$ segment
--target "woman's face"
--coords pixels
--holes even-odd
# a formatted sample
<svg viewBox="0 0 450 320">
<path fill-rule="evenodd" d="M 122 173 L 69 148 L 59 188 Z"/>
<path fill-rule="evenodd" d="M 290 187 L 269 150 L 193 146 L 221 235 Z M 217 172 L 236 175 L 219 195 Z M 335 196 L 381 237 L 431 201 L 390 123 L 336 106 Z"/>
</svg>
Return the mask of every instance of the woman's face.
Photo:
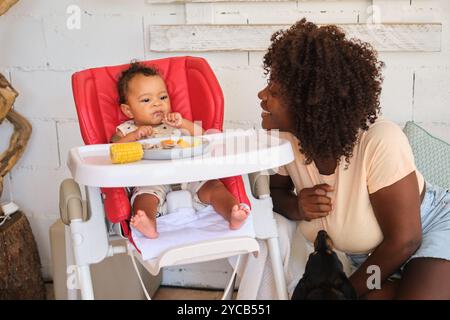
<svg viewBox="0 0 450 320">
<path fill-rule="evenodd" d="M 294 116 L 289 108 L 282 101 L 279 87 L 275 82 L 270 82 L 265 88 L 258 93 L 258 98 L 262 100 L 260 104 L 263 111 L 261 112 L 262 122 L 262 127 L 267 130 L 277 129 L 283 131 L 294 132 L 295 127 Z"/>
</svg>

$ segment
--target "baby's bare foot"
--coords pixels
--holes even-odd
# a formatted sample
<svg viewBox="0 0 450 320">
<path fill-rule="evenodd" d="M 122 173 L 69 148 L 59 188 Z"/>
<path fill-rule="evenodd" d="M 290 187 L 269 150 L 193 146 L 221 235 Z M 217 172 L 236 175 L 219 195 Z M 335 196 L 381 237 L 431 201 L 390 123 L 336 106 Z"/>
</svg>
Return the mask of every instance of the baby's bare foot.
<svg viewBox="0 0 450 320">
<path fill-rule="evenodd" d="M 148 238 L 153 239 L 157 238 L 159 234 L 156 229 L 156 221 L 152 221 L 145 213 L 143 210 L 138 210 L 136 214 L 132 217 L 130 221 L 130 225 L 132 226 Z"/>
<path fill-rule="evenodd" d="M 232 230 L 239 229 L 247 218 L 250 212 L 249 207 L 243 204 L 238 204 L 240 205 L 234 205 L 231 212 L 229 226 Z"/>
</svg>

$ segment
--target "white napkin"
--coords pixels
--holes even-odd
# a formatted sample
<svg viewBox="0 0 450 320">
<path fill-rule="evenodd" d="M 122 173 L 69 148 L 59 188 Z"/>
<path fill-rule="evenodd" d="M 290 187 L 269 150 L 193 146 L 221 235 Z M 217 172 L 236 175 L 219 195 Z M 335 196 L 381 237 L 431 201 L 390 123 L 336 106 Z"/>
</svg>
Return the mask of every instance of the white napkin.
<svg viewBox="0 0 450 320">
<path fill-rule="evenodd" d="M 144 260 L 152 259 L 157 257 L 167 250 L 206 240 L 241 237 L 245 236 L 250 237 L 255 237 L 252 214 L 250 214 L 239 230 L 230 230 L 227 222 L 224 218 L 214 211 L 213 206 L 209 206 L 196 212 L 193 208 L 180 208 L 173 212 L 158 218 L 156 222 L 159 235 L 158 239 L 150 239 L 145 237 L 138 231 L 131 226 L 133 240 L 140 251 Z"/>
</svg>

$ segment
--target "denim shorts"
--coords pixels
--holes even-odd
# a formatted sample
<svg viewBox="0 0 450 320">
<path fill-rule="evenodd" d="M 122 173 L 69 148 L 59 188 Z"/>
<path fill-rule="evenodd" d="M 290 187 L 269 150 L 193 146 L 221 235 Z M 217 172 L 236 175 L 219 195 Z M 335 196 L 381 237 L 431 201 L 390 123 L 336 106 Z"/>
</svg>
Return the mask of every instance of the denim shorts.
<svg viewBox="0 0 450 320">
<path fill-rule="evenodd" d="M 401 272 L 406 264 L 411 260 L 415 258 L 436 258 L 450 260 L 450 192 L 443 188 L 426 183 L 426 192 L 420 208 L 421 212 L 422 234 L 422 241 L 420 246 L 412 256 L 401 266 L 399 271 L 394 274 L 392 278 L 400 278 Z M 346 254 L 354 268 L 358 268 L 367 258 L 369 254 Z"/>
</svg>

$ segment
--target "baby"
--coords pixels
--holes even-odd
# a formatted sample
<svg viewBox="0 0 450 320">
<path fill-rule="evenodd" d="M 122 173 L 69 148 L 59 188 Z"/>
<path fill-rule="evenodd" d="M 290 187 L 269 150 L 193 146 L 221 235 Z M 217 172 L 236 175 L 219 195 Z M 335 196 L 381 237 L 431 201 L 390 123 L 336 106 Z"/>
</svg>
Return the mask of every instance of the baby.
<svg viewBox="0 0 450 320">
<path fill-rule="evenodd" d="M 169 95 L 164 81 L 156 69 L 134 62 L 121 75 L 118 82 L 119 101 L 122 112 L 131 119 L 119 125 L 111 141 L 115 143 L 130 142 L 139 140 L 148 137 L 171 135 L 180 130 L 191 135 L 204 133 L 203 128 L 182 117 L 180 113 L 172 112 Z M 184 184 L 183 188 L 190 191 L 196 204 L 207 205 L 212 205 L 215 210 L 229 222 L 230 229 L 239 229 L 249 215 L 249 207 L 245 204 L 240 204 L 219 180 L 210 180 Z M 156 223 L 156 218 L 167 213 L 164 205 L 167 192 L 171 191 L 171 185 L 133 187 L 131 200 L 134 215 L 131 219 L 131 225 L 145 236 L 149 238 L 158 238 Z"/>
</svg>

